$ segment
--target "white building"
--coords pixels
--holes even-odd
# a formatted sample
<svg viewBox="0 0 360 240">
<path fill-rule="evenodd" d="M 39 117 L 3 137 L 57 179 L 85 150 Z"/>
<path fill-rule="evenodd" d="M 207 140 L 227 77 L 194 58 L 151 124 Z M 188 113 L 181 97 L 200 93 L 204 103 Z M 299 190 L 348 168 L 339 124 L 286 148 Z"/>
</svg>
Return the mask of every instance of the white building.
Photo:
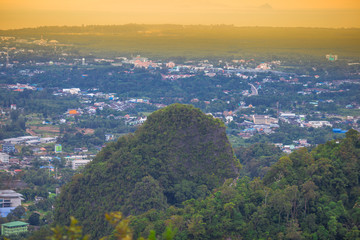
<svg viewBox="0 0 360 240">
<path fill-rule="evenodd" d="M 83 167 L 88 164 L 88 163 L 92 161 L 93 160 L 87 159 L 82 159 L 80 160 L 81 159 L 72 161 L 72 169 L 75 170 L 76 170 Z"/>
<path fill-rule="evenodd" d="M 332 126 L 332 124 L 330 122 L 326 121 L 310 121 L 308 122 L 311 127 L 315 128 L 319 128 L 325 126 L 333 127 Z"/>
<path fill-rule="evenodd" d="M 80 90 L 81 92 L 80 88 L 72 88 L 68 89 L 64 89 L 62 90 L 64 94 L 65 93 L 69 93 L 74 95 L 75 94 L 79 94 Z"/>
<path fill-rule="evenodd" d="M 229 123 L 233 121 L 233 116 L 226 116 L 225 119 L 226 119 L 226 123 Z"/>
<path fill-rule="evenodd" d="M 295 118 L 296 116 L 296 114 L 287 112 L 283 112 L 285 113 L 281 113 L 280 116 L 286 118 Z"/>
<path fill-rule="evenodd" d="M 147 119 L 146 115 L 145 117 L 142 117 L 138 120 L 140 124 L 143 124 Z"/>
<path fill-rule="evenodd" d="M 12 190 L 0 190 L 0 208 L 16 208 L 16 207 L 21 205 L 21 200 L 25 200 L 22 197 L 23 195 Z"/>
<path fill-rule="evenodd" d="M 0 153 L 0 162 L 5 163 L 3 164 L 8 164 L 9 162 L 9 155 L 5 153 Z"/>
</svg>

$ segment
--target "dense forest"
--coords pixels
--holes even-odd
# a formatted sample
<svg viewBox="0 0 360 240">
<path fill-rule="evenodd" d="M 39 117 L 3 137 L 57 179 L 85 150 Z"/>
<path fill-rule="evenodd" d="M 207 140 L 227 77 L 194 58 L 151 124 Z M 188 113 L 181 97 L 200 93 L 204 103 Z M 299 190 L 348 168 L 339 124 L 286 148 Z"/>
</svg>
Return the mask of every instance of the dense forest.
<svg viewBox="0 0 360 240">
<path fill-rule="evenodd" d="M 180 206 L 183 201 L 191 199 L 202 199 L 215 188 L 221 186 L 227 178 L 235 178 L 239 173 L 239 166 L 225 132 L 225 125 L 219 120 L 205 114 L 189 105 L 173 104 L 150 115 L 144 125 L 139 128 L 135 133 L 122 137 L 116 142 L 108 144 L 85 169 L 83 173 L 75 176 L 72 181 L 63 188 L 56 207 L 55 216 L 57 223 L 68 224 L 70 215 L 78 218 L 84 226 L 84 231 L 91 234 L 94 239 L 109 233 L 110 229 L 103 220 L 104 212 L 121 211 L 125 214 L 140 214 L 152 209 L 163 210 L 170 206 Z"/>
<path fill-rule="evenodd" d="M 140 235 L 147 236 L 150 229 L 154 229 L 158 232 L 162 232 L 166 226 L 172 225 L 179 230 L 174 239 L 359 239 L 360 235 L 359 225 L 360 221 L 360 190 L 359 182 L 360 164 L 360 134 L 351 129 L 346 135 L 345 139 L 331 141 L 317 147 L 310 152 L 304 148 L 289 155 L 281 157 L 269 170 L 263 179 L 244 177 L 236 181 L 230 179 L 221 187 L 212 192 L 206 199 L 192 199 L 184 202 L 182 208 L 171 207 L 163 211 L 151 210 L 144 214 L 133 217 L 132 226 L 137 236 Z"/>
</svg>

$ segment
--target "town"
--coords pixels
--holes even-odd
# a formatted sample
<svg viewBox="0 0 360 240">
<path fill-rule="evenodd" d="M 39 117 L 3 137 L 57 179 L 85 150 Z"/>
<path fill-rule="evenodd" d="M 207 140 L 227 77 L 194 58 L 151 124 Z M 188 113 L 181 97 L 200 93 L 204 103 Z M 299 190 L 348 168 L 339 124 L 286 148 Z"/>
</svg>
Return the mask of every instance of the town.
<svg viewBox="0 0 360 240">
<path fill-rule="evenodd" d="M 0 139 L 1 146 L 0 163 L 2 189 L 18 189 L 0 191 L 0 217 L 16 220 L 22 216 L 22 205 L 33 210 L 31 224 L 37 226 L 51 223 L 51 210 L 54 199 L 62 184 L 66 183 L 76 173 L 80 172 L 108 142 L 116 141 L 120 136 L 133 132 L 144 123 L 152 112 L 174 103 L 192 104 L 207 114 L 222 120 L 226 125 L 226 131 L 234 148 L 250 146 L 255 143 L 268 143 L 278 147 L 285 155 L 303 147 L 313 147 L 332 139 L 342 138 L 349 129 L 359 130 L 360 108 L 359 94 L 360 82 L 360 65 L 352 60 L 339 60 L 337 55 L 327 54 L 322 59 L 305 66 L 299 66 L 282 59 L 267 61 L 260 59 L 231 59 L 171 60 L 151 59 L 138 55 L 133 56 L 99 57 L 74 51 L 74 46 L 51 39 L 26 39 L 3 35 L 0 39 L 0 122 L 1 126 Z M 27 223 L 16 222 L 3 226 L 7 229 L 1 231 L 27 231 Z M 337 64 L 347 65 L 345 72 L 330 72 L 337 68 Z M 32 191 L 25 186 L 34 186 Z"/>
<path fill-rule="evenodd" d="M 35 155 L 44 156 L 52 153 L 77 154 L 96 154 L 106 141 L 114 141 L 123 134 L 134 131 L 136 127 L 144 123 L 151 112 L 175 102 L 191 104 L 201 109 L 206 113 L 224 121 L 232 138 L 244 143 L 257 135 L 269 136 L 281 130 L 281 124 L 308 129 L 326 128 L 335 136 L 340 135 L 350 128 L 358 129 L 359 111 L 360 107 L 359 102 L 349 100 L 345 103 L 342 97 L 348 95 L 351 87 L 358 88 L 360 83 L 356 77 L 359 73 L 357 67 L 351 74 L 355 77 L 343 80 L 325 78 L 319 82 L 320 75 L 315 66 L 312 70 L 315 74 L 297 74 L 283 70 L 284 63 L 280 60 L 274 60 L 270 62 L 258 62 L 253 59 L 225 60 L 211 60 L 186 61 L 182 63 L 153 61 L 145 57 L 136 56 L 129 59 L 125 57 L 105 58 L 87 58 L 75 55 L 68 50 L 66 44 L 61 44 L 56 40 L 34 39 L 21 39 L 14 37 L 1 37 L 1 75 L 3 79 L 1 86 L 3 94 L 30 94 L 27 92 L 50 92 L 54 100 L 69 99 L 76 101 L 74 107 L 50 116 L 40 115 L 36 111 L 30 112 L 21 104 L 9 101 L 1 107 L 2 124 L 6 125 L 11 113 L 25 115 L 26 121 L 24 130 L 28 136 L 10 136 L 13 138 L 3 138 L 3 164 L 19 163 L 20 168 L 26 166 L 27 161 L 5 154 L 19 154 L 23 145 Z M 43 83 L 44 79 L 55 77 L 51 73 L 57 69 L 73 72 L 80 69 L 80 79 L 87 82 L 87 78 L 114 78 L 121 76 L 138 78 L 139 73 L 152 75 L 159 82 L 168 84 L 163 88 L 176 84 L 181 85 L 185 81 L 197 85 L 198 78 L 203 78 L 210 85 L 216 82 L 215 86 L 199 86 L 199 88 L 208 88 L 206 94 L 195 86 L 187 94 L 181 91 L 163 95 L 151 93 L 151 88 L 146 96 L 146 89 L 142 96 L 129 95 L 132 87 L 121 89 L 114 88 L 112 92 L 104 92 L 109 88 L 94 86 L 85 89 L 80 81 L 72 85 L 61 83 L 57 86 L 52 83 Z M 120 130 L 101 127 L 103 135 L 99 144 L 86 144 L 70 149 L 65 142 L 65 151 L 55 151 L 56 146 L 61 146 L 65 133 L 72 130 L 79 134 L 90 135 L 95 133 L 96 127 L 87 127 L 89 119 L 103 118 L 122 126 Z M 272 142 L 288 154 L 294 149 L 322 143 L 303 138 Z M 266 99 L 273 95 L 287 96 L 284 88 L 299 96 L 288 105 L 282 104 L 282 99 L 274 100 L 272 104 L 263 104 L 262 97 Z M 337 55 L 327 55 L 323 59 L 331 64 L 337 60 Z M 104 76 L 91 76 L 96 74 L 96 68 L 104 69 Z M 6 83 L 9 78 L 18 80 L 13 83 Z M 46 57 L 54 60 L 47 61 L 45 55 L 51 53 L 55 55 Z M 334 113 L 339 107 L 344 114 Z M 233 81 L 237 84 L 232 87 Z"/>
</svg>

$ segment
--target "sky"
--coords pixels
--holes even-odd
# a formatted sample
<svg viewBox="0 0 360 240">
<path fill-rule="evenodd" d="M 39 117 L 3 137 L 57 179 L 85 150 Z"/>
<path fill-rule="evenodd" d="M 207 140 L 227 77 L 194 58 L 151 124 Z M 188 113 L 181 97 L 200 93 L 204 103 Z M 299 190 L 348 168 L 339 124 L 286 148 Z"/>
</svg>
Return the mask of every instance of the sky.
<svg viewBox="0 0 360 240">
<path fill-rule="evenodd" d="M 360 0 L 131 0 L 11 0 L 0 0 L 0 29 L 8 29 L 43 26 L 66 25 L 91 25 L 136 23 L 141 24 L 219 24 L 231 24 L 237 26 L 261 26 L 284 27 L 322 27 L 339 28 L 360 27 Z"/>
</svg>

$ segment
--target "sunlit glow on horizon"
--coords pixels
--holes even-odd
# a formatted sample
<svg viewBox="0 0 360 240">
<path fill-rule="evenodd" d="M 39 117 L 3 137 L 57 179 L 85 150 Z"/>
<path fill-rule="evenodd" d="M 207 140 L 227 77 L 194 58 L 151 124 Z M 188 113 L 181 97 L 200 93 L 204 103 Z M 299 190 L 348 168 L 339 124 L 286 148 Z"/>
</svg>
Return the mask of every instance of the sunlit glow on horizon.
<svg viewBox="0 0 360 240">
<path fill-rule="evenodd" d="M 262 26 L 285 27 L 360 27 L 360 0 L 305 0 L 301 1 L 285 0 L 207 0 L 155 0 L 151 1 L 145 0 L 130 1 L 126 2 L 115 0 L 79 0 L 75 1 L 65 0 L 60 1 L 36 0 L 31 1 L 23 0 L 0 0 L 0 29 L 61 25 L 79 25 L 126 24 L 130 23 L 147 24 L 222 24 L 230 24 L 238 26 Z"/>
</svg>

